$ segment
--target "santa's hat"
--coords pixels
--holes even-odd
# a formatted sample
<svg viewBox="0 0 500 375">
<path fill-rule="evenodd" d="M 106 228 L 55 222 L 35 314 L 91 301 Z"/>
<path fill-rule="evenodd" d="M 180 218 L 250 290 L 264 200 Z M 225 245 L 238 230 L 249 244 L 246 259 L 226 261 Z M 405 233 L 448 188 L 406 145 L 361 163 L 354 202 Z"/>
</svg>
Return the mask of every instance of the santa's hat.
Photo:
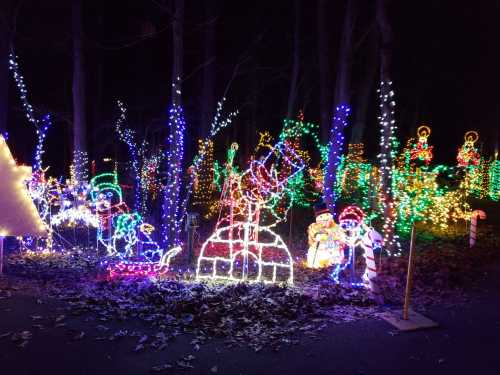
<svg viewBox="0 0 500 375">
<path fill-rule="evenodd" d="M 319 203 L 318 203 L 313 206 L 314 212 L 314 213 L 316 217 L 322 214 L 329 213 L 331 213 L 330 212 L 325 202 L 321 202 Z"/>
</svg>

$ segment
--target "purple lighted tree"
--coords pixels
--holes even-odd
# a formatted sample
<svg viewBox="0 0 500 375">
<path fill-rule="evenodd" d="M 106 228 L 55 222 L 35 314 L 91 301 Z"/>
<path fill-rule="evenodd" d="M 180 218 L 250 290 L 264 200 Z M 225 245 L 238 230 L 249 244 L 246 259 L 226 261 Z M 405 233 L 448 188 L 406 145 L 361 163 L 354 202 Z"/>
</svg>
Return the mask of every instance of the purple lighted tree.
<svg viewBox="0 0 500 375">
<path fill-rule="evenodd" d="M 347 118 L 350 112 L 350 108 L 346 105 L 341 105 L 336 107 L 336 110 L 333 119 L 333 125 L 330 131 L 329 151 L 326 169 L 324 177 L 324 199 L 327 206 L 331 213 L 335 215 L 335 208 L 336 198 L 335 193 L 336 175 L 343 149 L 344 141 L 344 130 L 347 124 Z"/>
<path fill-rule="evenodd" d="M 169 135 L 167 140 L 166 163 L 166 180 L 162 210 L 162 225 L 163 243 L 169 248 L 179 245 L 180 241 L 180 228 L 181 220 L 180 193 L 182 181 L 182 163 L 184 155 L 184 136 L 186 127 L 182 108 L 181 79 L 183 68 L 183 30 L 184 0 L 176 0 L 174 4 L 175 8 L 175 12 L 173 15 L 173 53 L 172 86 L 171 94 L 172 100 L 172 104 L 169 114 L 169 119 L 168 123 L 169 131 Z"/>
</svg>

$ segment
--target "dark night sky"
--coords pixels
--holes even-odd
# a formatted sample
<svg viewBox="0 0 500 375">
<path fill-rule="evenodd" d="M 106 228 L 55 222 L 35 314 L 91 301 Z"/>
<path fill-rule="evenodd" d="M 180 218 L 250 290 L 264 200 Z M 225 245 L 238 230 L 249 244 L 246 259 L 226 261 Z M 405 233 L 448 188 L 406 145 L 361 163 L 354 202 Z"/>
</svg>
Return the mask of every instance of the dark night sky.
<svg viewBox="0 0 500 375">
<path fill-rule="evenodd" d="M 479 130 L 486 153 L 491 153 L 498 140 L 500 109 L 497 98 L 500 84 L 498 71 L 500 64 L 498 46 L 500 3 L 496 1 L 465 2 L 437 1 L 392 1 L 389 14 L 394 33 L 393 80 L 396 93 L 399 136 L 406 138 L 415 121 L 429 123 L 433 131 L 429 142 L 435 145 L 437 161 L 452 162 L 466 130 Z M 171 50 L 172 46 L 168 15 L 160 11 L 153 0 L 107 1 L 89 0 L 84 2 L 85 49 L 88 97 L 89 141 L 92 152 L 98 142 L 104 150 L 125 160 L 125 154 L 118 147 L 110 127 L 117 112 L 113 102 L 121 98 L 129 106 L 130 127 L 156 135 L 156 143 L 163 138 L 170 90 Z M 218 142 L 220 150 L 235 138 L 242 139 L 250 122 L 255 120 L 257 129 L 270 129 L 277 134 L 286 110 L 291 64 L 293 20 L 293 2 L 284 0 L 264 1 L 215 1 L 219 15 L 217 26 L 216 97 L 221 96 L 237 62 L 247 57 L 229 91 L 227 109 L 240 108 L 240 114 L 232 128 L 220 135 Z M 68 164 L 70 147 L 71 91 L 72 70 L 70 2 L 60 0 L 48 1 L 25 0 L 19 12 L 14 46 L 29 89 L 30 99 L 33 106 L 56 113 L 55 125 L 49 134 L 46 161 L 58 173 L 63 173 Z M 190 77 L 184 83 L 183 98 L 192 141 L 197 135 L 202 70 L 194 71 L 202 62 L 203 14 L 200 0 L 186 0 L 184 73 Z M 316 0 L 302 0 L 302 15 L 300 96 L 307 120 L 317 122 L 319 118 L 319 79 L 317 51 Z M 21 111 L 17 92 L 11 84 L 9 123 L 10 142 L 18 159 L 30 164 L 35 138 Z M 334 78 L 345 1 L 333 0 L 329 4 L 329 55 Z M 356 41 L 369 29 L 374 12 L 373 1 L 361 1 L 355 34 Z M 366 137 L 370 156 L 375 155 L 378 133 L 376 114 L 377 96 L 374 91 L 372 101 L 373 111 Z M 366 41 L 356 49 L 353 76 L 353 94 L 363 72 Z M 137 38 L 144 30 L 156 30 L 154 38 Z M 100 99 L 98 86 L 103 85 Z"/>
</svg>

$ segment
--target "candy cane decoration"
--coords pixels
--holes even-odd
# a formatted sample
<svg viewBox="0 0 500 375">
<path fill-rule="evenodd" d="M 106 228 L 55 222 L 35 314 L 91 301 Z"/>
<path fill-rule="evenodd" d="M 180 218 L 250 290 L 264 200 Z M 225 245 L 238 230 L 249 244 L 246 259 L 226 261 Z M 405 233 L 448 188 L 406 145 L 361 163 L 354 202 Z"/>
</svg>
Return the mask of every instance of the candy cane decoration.
<svg viewBox="0 0 500 375">
<path fill-rule="evenodd" d="M 470 234 L 469 243 L 471 248 L 475 245 L 476 241 L 477 233 L 477 220 L 478 218 L 483 220 L 486 219 L 486 213 L 482 210 L 474 210 L 471 214 L 471 221 Z"/>
<path fill-rule="evenodd" d="M 363 279 L 372 289 L 372 281 L 377 275 L 377 268 L 374 253 L 374 248 L 379 248 L 383 242 L 383 238 L 375 229 L 369 229 L 365 234 L 362 239 L 362 246 L 364 249 L 364 256 L 366 264 L 365 271 L 363 275 Z"/>
</svg>

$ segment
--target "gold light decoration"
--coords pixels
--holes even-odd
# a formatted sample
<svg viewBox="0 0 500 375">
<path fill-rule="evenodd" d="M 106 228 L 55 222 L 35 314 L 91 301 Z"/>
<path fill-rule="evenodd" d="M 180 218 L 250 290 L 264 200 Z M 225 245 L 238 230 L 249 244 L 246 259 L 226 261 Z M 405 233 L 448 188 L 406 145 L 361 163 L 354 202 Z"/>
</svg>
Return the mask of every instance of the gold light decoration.
<svg viewBox="0 0 500 375">
<path fill-rule="evenodd" d="M 46 225 L 41 219 L 36 207 L 29 195 L 27 190 L 26 183 L 31 177 L 31 167 L 25 166 L 17 166 L 4 137 L 0 135 L 0 174 L 2 177 L 2 184 L 0 184 L 0 209 L 2 214 L 0 216 L 0 236 L 19 236 L 28 235 L 40 237 L 46 237 L 48 233 Z"/>
</svg>

